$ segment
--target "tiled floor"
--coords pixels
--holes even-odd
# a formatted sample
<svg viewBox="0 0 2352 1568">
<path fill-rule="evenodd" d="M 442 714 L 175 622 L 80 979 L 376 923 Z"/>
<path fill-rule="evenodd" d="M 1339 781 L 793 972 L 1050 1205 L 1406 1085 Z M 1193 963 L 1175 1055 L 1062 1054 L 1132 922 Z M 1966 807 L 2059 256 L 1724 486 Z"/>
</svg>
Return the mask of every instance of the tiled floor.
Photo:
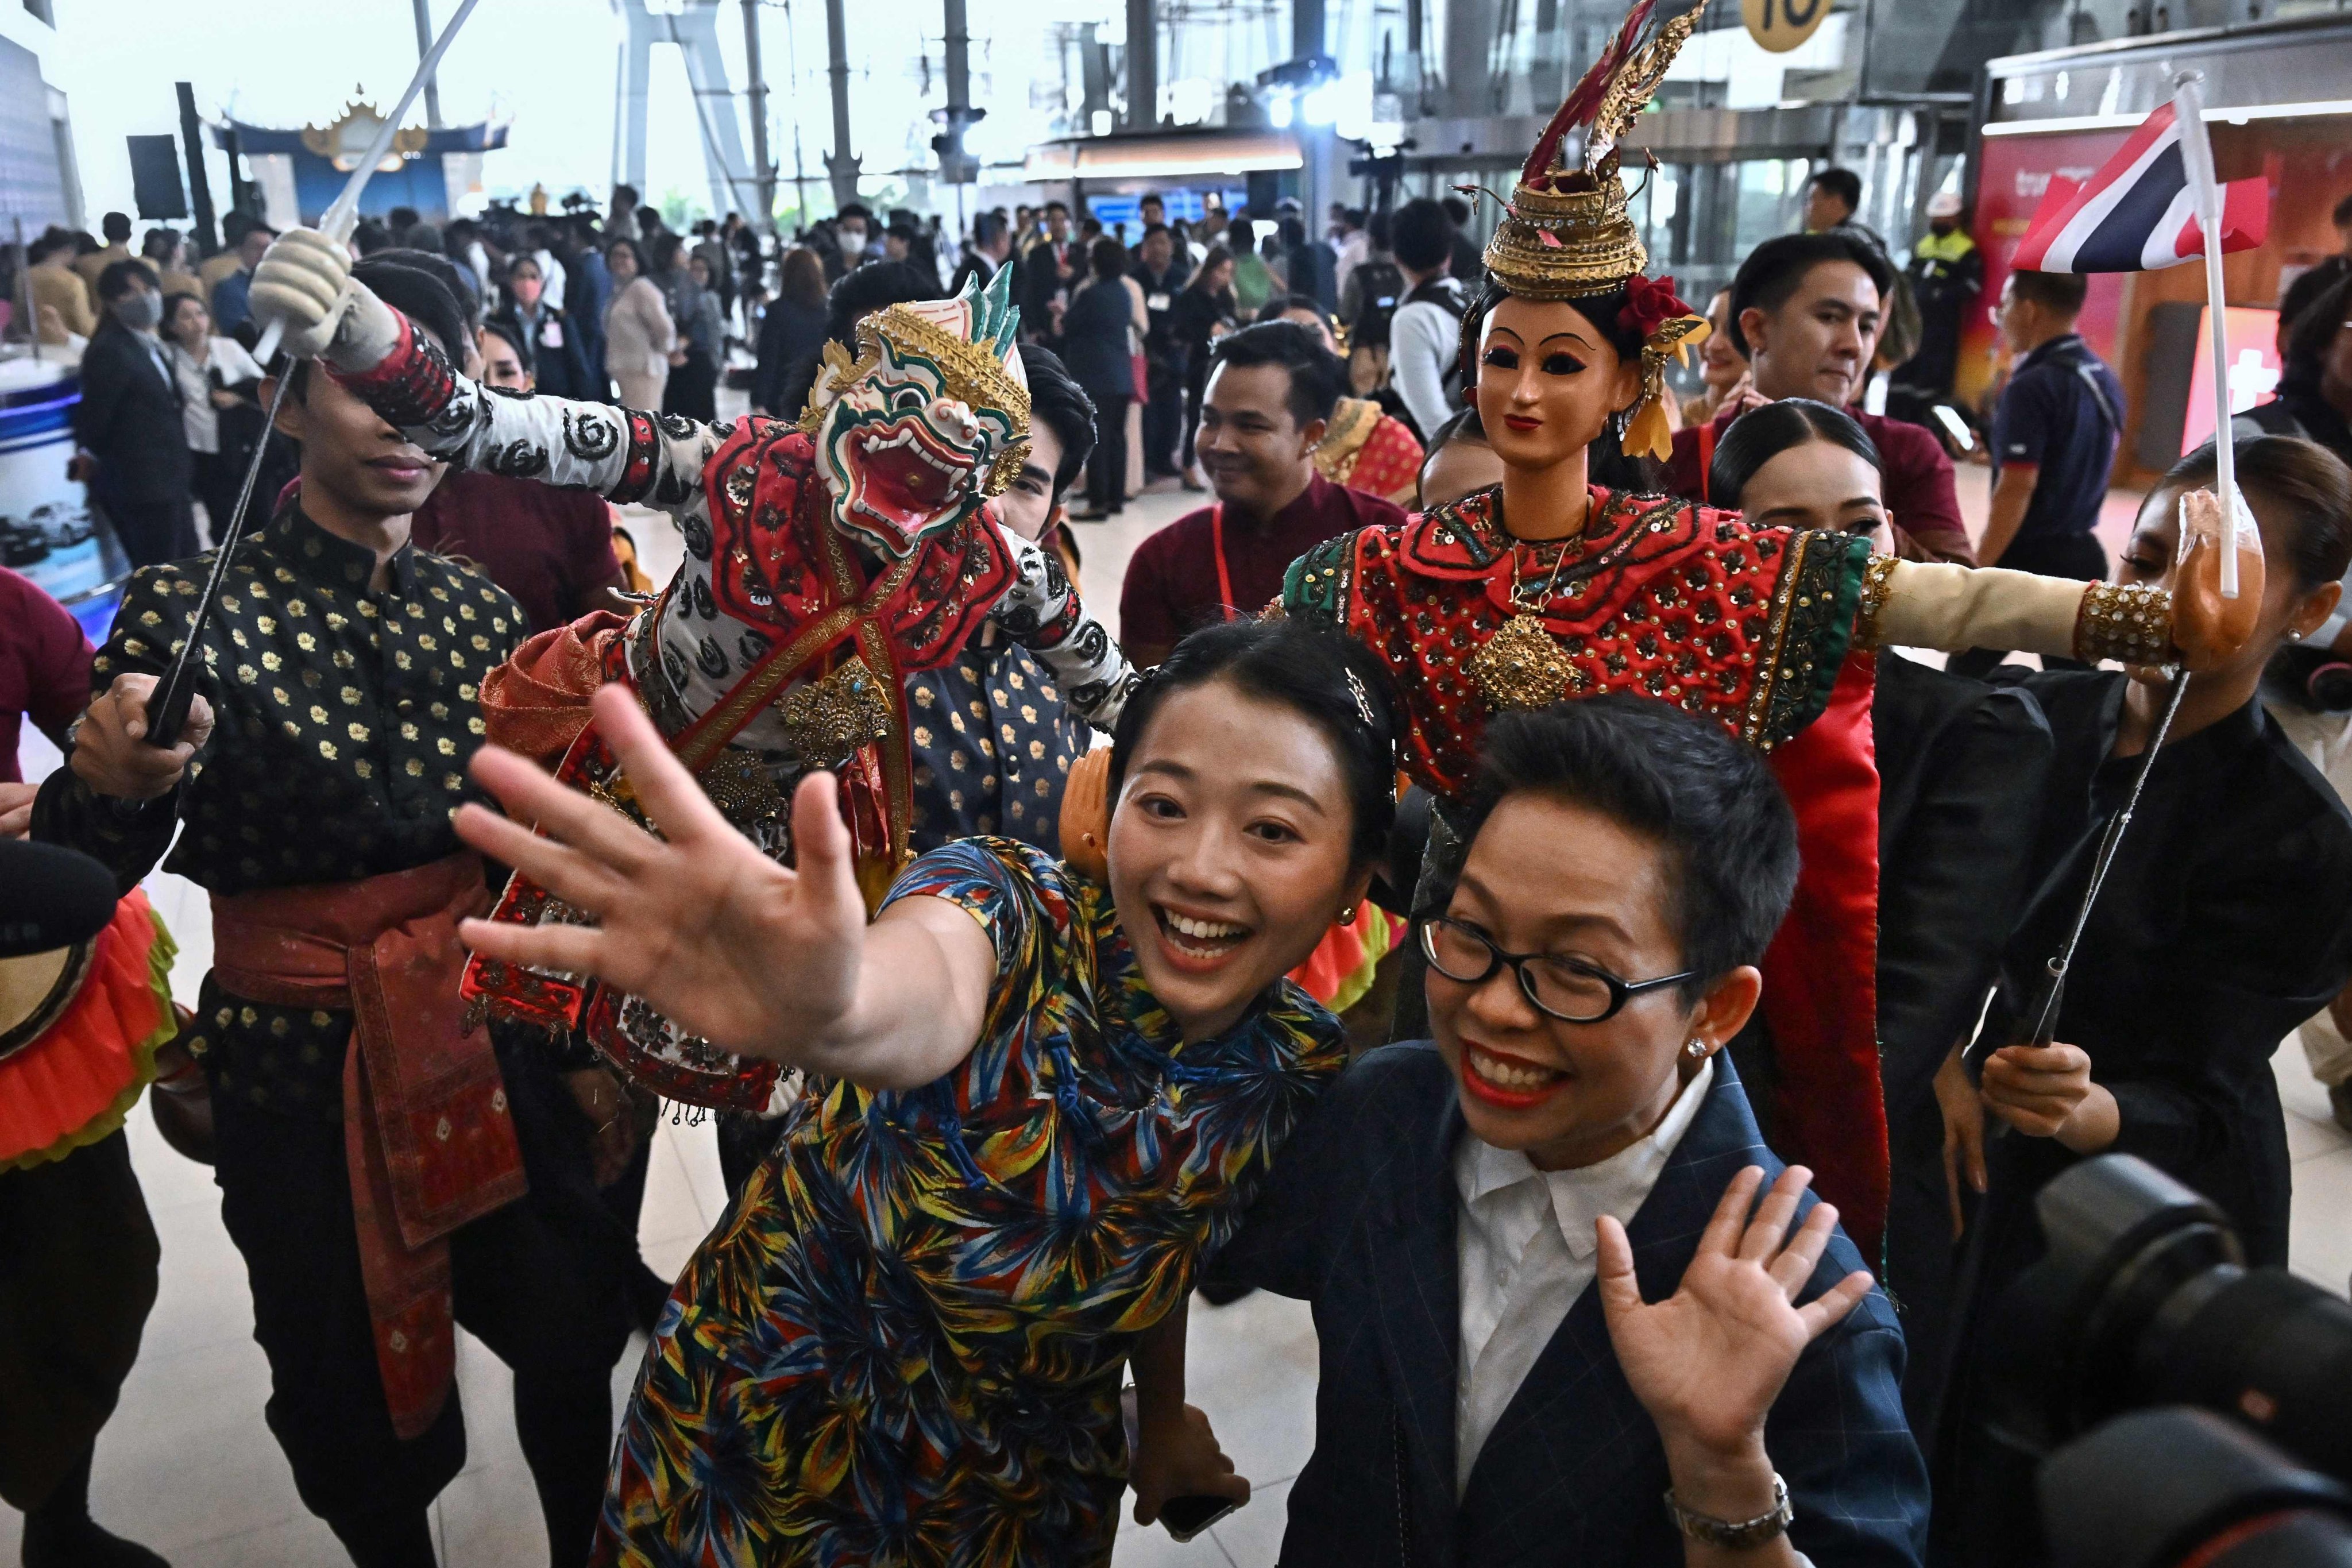
<svg viewBox="0 0 2352 1568">
<path fill-rule="evenodd" d="M 268 1373 L 255 1343 L 241 1264 L 223 1230 L 209 1173 L 164 1148 L 141 1110 L 131 1123 L 132 1152 L 163 1244 L 163 1283 L 138 1363 L 100 1446 L 93 1503 L 101 1521 L 166 1553 L 181 1568 L 334 1568 L 345 1561 L 330 1533 L 303 1510 L 262 1416 Z M 1273 1562 L 1282 1532 L 1286 1490 L 1312 1447 L 1316 1336 L 1303 1307 L 1262 1294 L 1224 1309 L 1193 1307 L 1190 1352 L 1192 1392 L 1256 1489 L 1249 1505 L 1188 1546 L 1129 1523 L 1115 1552 L 1119 1568 L 1260 1568 Z M 436 1508 L 444 1560 L 452 1568 L 529 1568 L 545 1559 L 537 1503 L 515 1441 L 503 1365 L 461 1335 L 459 1383 L 470 1432 L 469 1463 Z M 2352 1268 L 2352 1140 L 2329 1122 L 2326 1100 L 2291 1044 L 2276 1059 L 2295 1165 L 2294 1267 L 2340 1293 Z M 672 1272 L 717 1220 L 724 1199 L 709 1129 L 664 1124 L 658 1134 L 641 1229 L 648 1260 Z M 1122 521 L 1079 529 L 1083 588 L 1108 617 L 1115 614 L 1118 585 L 1135 544 L 1193 498 L 1168 495 L 1141 498 Z M 183 947 L 174 984 L 190 998 L 210 956 L 204 894 L 176 878 L 158 875 L 150 889 Z M 677 537 L 662 518 L 633 518 L 649 572 L 660 581 L 677 559 Z M 57 761 L 36 734 L 25 748 L 27 773 L 37 777 Z M 17 1516 L 0 1508 L 0 1562 L 15 1560 Z M 636 1341 L 614 1374 L 617 1410 L 643 1348 Z M 1982 489 L 1980 477 L 1963 474 L 1963 497 Z"/>
</svg>

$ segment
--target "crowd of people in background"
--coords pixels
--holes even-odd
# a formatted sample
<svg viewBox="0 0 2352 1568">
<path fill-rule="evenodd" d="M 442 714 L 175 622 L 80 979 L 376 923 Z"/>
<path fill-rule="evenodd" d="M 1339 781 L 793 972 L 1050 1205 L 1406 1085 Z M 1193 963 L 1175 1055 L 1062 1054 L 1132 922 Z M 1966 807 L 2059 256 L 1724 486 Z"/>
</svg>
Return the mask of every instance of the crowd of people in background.
<svg viewBox="0 0 2352 1568">
<path fill-rule="evenodd" d="M 2337 1118 L 2352 1130 L 2352 196 L 2336 210 L 2345 253 L 2305 274 L 2282 310 L 2277 396 L 2240 416 L 2236 469 L 2273 569 L 2252 640 L 2224 668 L 2199 677 L 2065 998 L 2061 1046 L 2014 1045 L 2124 764 L 2149 742 L 2160 686 L 2045 655 L 2034 672 L 2004 647 L 1970 647 L 1935 668 L 1884 653 L 1871 706 L 1878 767 L 1880 900 L 1875 912 L 1887 1155 L 1893 1181 L 1881 1257 L 1894 1290 L 1859 1310 L 1832 1362 L 1807 1360 L 1775 1457 L 1885 1509 L 1815 1538 L 1812 1560 L 1831 1563 L 2021 1561 L 2031 1481 L 1982 1440 L 1990 1298 L 2032 1258 L 2033 1193 L 2074 1159 L 2106 1149 L 2139 1154 L 2222 1204 L 2252 1260 L 2284 1262 L 2290 1193 L 2270 1054 L 2297 1031 Z M 1239 722 L 1187 706 L 1213 690 L 1341 820 L 1307 892 L 1274 922 L 1300 941 L 1361 927 L 1374 869 L 1411 889 L 1389 838 L 1400 719 L 1365 686 L 1381 672 L 1252 621 L 1304 594 L 1298 574 L 1318 546 L 1493 498 L 1502 465 L 1472 349 L 1504 299 L 1462 201 L 1332 205 L 1317 229 L 1296 200 L 1180 216 L 1143 192 L 1131 222 L 1102 220 L 1060 199 L 938 218 L 851 203 L 785 237 L 732 213 L 674 226 L 625 184 L 601 213 L 495 209 L 436 224 L 398 208 L 362 221 L 350 247 L 375 291 L 482 386 L 665 416 L 699 430 L 744 395 L 754 420 L 794 420 L 829 346 L 892 305 L 1003 284 L 1019 309 L 1033 441 L 1000 520 L 1073 577 L 1086 533 L 1143 493 L 1197 492 L 1201 502 L 1142 540 L 1126 569 L 1118 639 L 1138 668 L 1164 668 L 1122 721 L 1113 772 Z M 2091 582 L 2171 580 L 2183 495 L 2214 480 L 2210 448 L 2167 471 L 2140 506 L 2119 560 L 2096 537 L 2127 418 L 2125 386 L 2079 331 L 2083 277 L 2019 272 L 1983 302 L 1983 260 L 1948 195 L 1899 266 L 1850 171 L 1817 172 L 1800 229 L 1758 244 L 1704 309 L 1710 326 L 1662 459 L 1591 448 L 1595 493 L 1668 496 L 1759 525 L 1865 537 L 1885 556 Z M 268 602 L 263 563 L 320 552 L 304 508 L 341 516 L 342 538 L 413 518 L 391 550 L 328 542 L 326 563 L 408 595 L 465 604 L 410 774 L 460 779 L 491 670 L 532 635 L 635 615 L 648 588 L 617 514 L 595 490 L 422 458 L 359 394 L 314 375 L 270 428 L 254 277 L 277 232 L 233 212 L 212 256 L 110 213 L 97 237 L 51 230 L 10 260 L 42 343 L 78 353 L 77 470 L 134 568 L 124 614 L 171 609 L 262 453 L 251 527 L 268 530 L 236 628 Z M 1505 952 L 1512 909 L 1573 883 L 1639 937 L 1589 1021 L 1664 1115 L 1625 1156 L 1653 1182 L 1685 1132 L 1724 1158 L 1773 1140 L 1735 1096 L 1756 968 L 1797 876 L 1789 815 L 1758 754 L 1631 696 L 1559 705 L 1496 726 L 1466 879 L 1409 949 L 1384 923 L 1385 981 L 1346 998 L 1360 1046 L 1418 1014 L 1423 981 L 1446 1038 L 1580 1019 L 1559 993 L 1597 965 Z M 599 1516 L 611 1415 L 604 1384 L 629 1325 L 651 1329 L 670 1289 L 635 1259 L 650 1100 L 589 1058 L 528 1067 L 501 1036 L 498 1058 L 525 1110 L 529 1200 L 459 1232 L 457 1316 L 515 1366 L 517 1414 L 562 1568 L 581 1561 Z M 341 1431 L 339 1401 L 374 1401 L 375 1369 L 304 1310 L 355 1246 L 350 1213 L 326 1215 L 291 1194 L 341 1172 L 326 1014 L 296 1007 L 236 1026 L 234 999 L 208 984 L 222 1139 L 289 1113 L 268 1093 L 308 1094 L 306 1141 L 252 1132 L 268 1157 L 223 1158 L 266 1344 L 280 1374 L 271 1422 L 318 1510 L 356 1563 L 430 1562 L 422 1510 L 463 1453 L 462 1424 L 436 1414 L 398 1440 Z M 1060 857 L 1063 790 L 1091 742 L 1086 721 L 1018 640 L 994 626 L 907 685 L 921 848 L 996 835 Z M 1359 1189 L 1430 1161 L 1420 1115 L 1473 1069 L 1460 1062 L 1385 1056 L 1307 1140 L 1220 1264 L 1220 1289 L 1372 1289 L 1332 1261 Z M 1599 1259 L 1527 1238 L 1588 1192 L 1465 1166 L 1465 1245 L 1613 1291 L 1610 1330 L 1553 1317 L 1597 1359 L 1640 1306 L 1623 1230 Z M 127 886 L 171 843 L 171 814 L 104 803 L 198 789 L 79 763 L 46 826 L 102 847 Z M 387 783 L 342 761 L 306 883 L 436 865 L 458 847 L 446 814 L 400 853 L 369 812 Z M 1299 1498 L 1321 1498 L 1328 1544 L 1398 1527 L 1383 1506 L 1392 1432 L 1328 1426 Z M 61 633 L 32 615 L 0 618 L 0 646 L 44 638 L 45 689 L 16 707 L 63 738 L 61 690 L 152 673 L 158 649 L 57 655 Z M 1804 1178 L 1774 1189 L 1750 1253 L 1843 1280 L 1862 1257 L 1825 1220 L 1792 1230 Z M 950 894 L 1041 930 L 1062 872 L 988 863 Z M 1428 1483 L 1463 1516 L 1502 1481 L 1471 1480 L 1516 1378 L 1465 1394 L 1459 1472 Z M 1959 406 L 1960 332 L 1971 310 L 1995 310 L 2005 367 L 1982 406 Z M 236 892 L 273 885 L 194 816 L 171 864 Z M 348 684 L 324 734 L 394 727 L 415 739 L 407 698 Z M 922 949 L 997 997 L 1005 952 L 1067 931 Z M 1654 1492 L 1590 1500 L 1606 1542 L 1666 1540 Z M 272 677 L 215 694 L 225 735 L 277 722 Z M 347 668 L 342 616 L 308 674 L 321 713 Z M 726 1122 L 731 1185 L 766 1155 L 772 1127 Z M 1990 465 L 1989 520 L 1972 537 L 1958 499 L 1959 464 Z M 689 554 L 711 552 L 699 489 L 656 500 L 679 517 Z M 1722 928 L 1720 973 L 1684 973 L 1689 921 Z M 1463 1344 L 1526 1334 L 1499 1285 Z M 21 833 L 34 801 L 1 752 L 0 827 Z M 1326 1331 L 1326 1390 L 1378 1380 Z M 200 782 L 223 812 L 259 774 L 216 769 Z M 1666 1014 L 1621 1017 L 1630 995 L 1686 982 Z M 1685 1263 L 1713 1201 L 1675 1199 Z M 86 1495 L 40 1528 L 86 1544 Z M 1963 1065 L 1980 1009 L 2000 1049 Z"/>
</svg>

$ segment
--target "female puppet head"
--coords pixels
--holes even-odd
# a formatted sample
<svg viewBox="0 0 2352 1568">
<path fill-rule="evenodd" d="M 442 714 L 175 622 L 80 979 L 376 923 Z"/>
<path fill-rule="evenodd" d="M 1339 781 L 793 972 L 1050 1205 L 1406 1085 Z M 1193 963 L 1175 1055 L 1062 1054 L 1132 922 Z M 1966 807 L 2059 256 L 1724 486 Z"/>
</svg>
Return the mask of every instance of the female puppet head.
<svg viewBox="0 0 2352 1568">
<path fill-rule="evenodd" d="M 1009 302 L 1009 269 L 1002 269 L 985 289 L 973 281 L 955 299 L 895 304 L 859 321 L 856 359 L 838 343 L 828 343 L 802 420 L 832 496 L 835 522 L 890 558 L 905 558 L 926 540 L 950 528 L 988 497 L 1001 492 L 1019 470 L 1028 432 L 1028 395 L 1016 344 L 1020 311 Z"/>
<path fill-rule="evenodd" d="M 1708 324 L 1675 296 L 1672 279 L 1643 276 L 1648 256 L 1630 218 L 1616 143 L 1649 100 L 1697 20 L 1696 9 L 1666 24 L 1646 47 L 1633 47 L 1655 0 L 1640 0 L 1612 44 L 1570 95 L 1533 150 L 1484 257 L 1491 283 L 1487 299 L 1465 321 L 1465 379 L 1475 384 L 1482 419 L 1497 453 L 1514 465 L 1545 466 L 1581 451 L 1620 413 L 1629 414 L 1622 437 L 1624 451 L 1666 458 L 1672 443 L 1662 400 L 1664 364 L 1706 338 Z M 1570 132 L 1581 132 L 1582 154 L 1573 168 L 1553 166 Z"/>
</svg>

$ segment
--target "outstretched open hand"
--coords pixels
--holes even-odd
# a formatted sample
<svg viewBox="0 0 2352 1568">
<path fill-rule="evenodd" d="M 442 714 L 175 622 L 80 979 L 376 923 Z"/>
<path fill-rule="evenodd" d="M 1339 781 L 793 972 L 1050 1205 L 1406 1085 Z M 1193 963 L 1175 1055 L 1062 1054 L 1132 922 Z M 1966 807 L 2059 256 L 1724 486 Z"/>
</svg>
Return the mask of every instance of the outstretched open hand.
<svg viewBox="0 0 2352 1568">
<path fill-rule="evenodd" d="M 469 804 L 455 818 L 459 836 L 486 855 L 509 865 L 597 921 L 596 926 L 466 921 L 461 936 L 482 956 L 548 970 L 583 972 L 640 997 L 681 1026 L 739 1052 L 790 1059 L 796 1046 L 821 1039 L 848 1014 L 855 997 L 866 923 L 832 775 L 815 773 L 801 781 L 792 803 L 797 871 L 773 862 L 725 820 L 625 689 L 607 685 L 593 699 L 594 721 L 660 838 L 606 805 L 564 786 L 519 754 L 487 745 L 473 759 L 473 774 L 508 806 L 511 820 Z"/>
<path fill-rule="evenodd" d="M 1643 1303 L 1625 1229 L 1613 1216 L 1601 1216 L 1598 1224 L 1597 1282 L 1611 1339 L 1627 1380 L 1655 1424 L 1671 1457 L 1679 1447 L 1711 1456 L 1730 1456 L 1759 1444 L 1766 1416 L 1807 1343 L 1844 1319 L 1871 1289 L 1871 1275 L 1859 1269 L 1804 1307 L 1795 1303 L 1820 1262 L 1837 1215 L 1832 1205 L 1819 1203 L 1791 1237 L 1787 1228 L 1811 1173 L 1802 1166 L 1789 1167 L 1748 1217 L 1763 1173 L 1751 1165 L 1730 1182 L 1674 1296 L 1654 1304 Z"/>
</svg>

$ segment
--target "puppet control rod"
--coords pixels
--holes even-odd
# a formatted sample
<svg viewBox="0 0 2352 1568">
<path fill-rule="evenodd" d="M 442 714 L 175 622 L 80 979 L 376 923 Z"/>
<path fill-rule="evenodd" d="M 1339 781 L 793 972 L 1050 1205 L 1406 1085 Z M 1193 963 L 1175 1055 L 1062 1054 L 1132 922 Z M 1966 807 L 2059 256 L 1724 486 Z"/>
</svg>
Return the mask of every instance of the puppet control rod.
<svg viewBox="0 0 2352 1568">
<path fill-rule="evenodd" d="M 268 432 L 273 426 L 292 376 L 281 373 L 268 411 L 263 439 L 255 447 L 231 517 L 218 530 L 213 563 L 185 637 L 149 699 L 146 743 L 167 750 L 177 743 L 192 706 L 200 668 L 203 635 L 222 589 L 226 570 L 244 531 L 256 485 L 268 446 Z M 373 173 L 390 150 L 398 127 L 479 0 L 464 0 L 440 34 L 341 191 L 321 218 L 320 230 L 339 243 L 347 240 L 356 224 L 358 203 Z M 255 356 L 267 366 L 283 332 L 283 321 L 274 320 L 265 327 Z"/>
</svg>

